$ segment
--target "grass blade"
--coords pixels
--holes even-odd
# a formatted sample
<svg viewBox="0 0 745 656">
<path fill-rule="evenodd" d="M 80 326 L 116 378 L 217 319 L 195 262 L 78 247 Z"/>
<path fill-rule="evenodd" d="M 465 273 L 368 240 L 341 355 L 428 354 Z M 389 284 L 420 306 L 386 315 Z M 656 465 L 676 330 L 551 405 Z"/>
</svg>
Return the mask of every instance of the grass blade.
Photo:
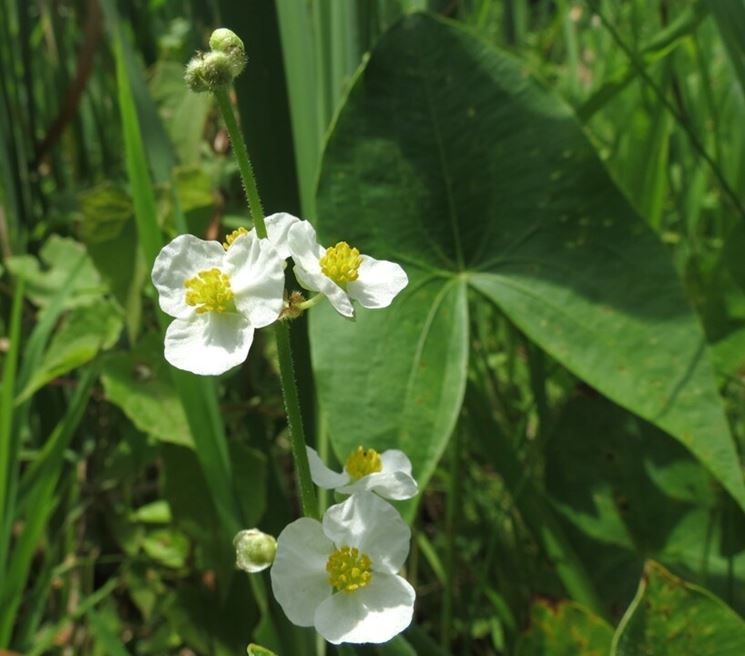
<svg viewBox="0 0 745 656">
<path fill-rule="evenodd" d="M 96 367 L 90 367 L 81 379 L 75 392 L 70 400 L 66 413 L 48 439 L 51 447 L 35 486 L 31 487 L 22 504 L 30 509 L 26 514 L 22 532 L 17 541 L 4 579 L 0 602 L 3 612 L 0 618 L 0 646 L 8 646 L 15 618 L 19 607 L 35 550 L 38 545 L 49 518 L 56 505 L 54 494 L 59 479 L 64 467 L 64 452 L 81 420 L 98 372 Z"/>
<path fill-rule="evenodd" d="M 228 533 L 234 533 L 241 528 L 241 516 L 239 506 L 233 492 L 232 471 L 226 441 L 213 384 L 210 380 L 204 379 L 172 369 L 172 377 L 185 410 L 198 456 L 222 521 Z M 147 263 L 153 263 L 163 244 L 161 232 L 157 222 L 156 203 L 138 117 L 130 86 L 130 80 L 125 58 L 121 32 L 112 2 L 108 0 L 102 4 L 113 29 L 114 55 L 116 62 L 117 89 L 124 139 L 126 167 L 134 203 L 136 223 L 141 246 Z M 164 331 L 170 319 L 158 310 L 158 318 Z"/>
<path fill-rule="evenodd" d="M 0 572 L 4 572 L 6 559 L 7 537 L 9 535 L 11 520 L 8 506 L 11 464 L 11 439 L 13 427 L 13 402 L 15 387 L 15 381 L 20 349 L 21 312 L 24 298 L 24 278 L 19 278 L 15 288 L 9 326 L 10 347 L 4 361 L 2 385 L 0 392 L 0 515 L 2 519 L 0 539 Z"/>
</svg>

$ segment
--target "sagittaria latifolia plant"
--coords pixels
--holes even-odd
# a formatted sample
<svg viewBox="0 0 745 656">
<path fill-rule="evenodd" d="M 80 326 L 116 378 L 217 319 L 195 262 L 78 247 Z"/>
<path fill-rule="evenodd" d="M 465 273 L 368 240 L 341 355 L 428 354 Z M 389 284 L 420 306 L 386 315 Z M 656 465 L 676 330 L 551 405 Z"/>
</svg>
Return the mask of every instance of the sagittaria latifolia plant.
<svg viewBox="0 0 745 656">
<path fill-rule="evenodd" d="M 282 212 L 265 217 L 249 156 L 228 96 L 229 84 L 245 67 L 245 51 L 241 39 L 228 29 L 216 29 L 210 40 L 211 52 L 199 54 L 186 67 L 185 79 L 192 91 L 214 93 L 231 139 L 243 181 L 253 227 L 236 229 L 221 242 L 203 240 L 191 235 L 179 235 L 162 249 L 153 264 L 152 277 L 162 311 L 174 318 L 165 333 L 165 358 L 172 366 L 200 375 L 218 375 L 246 361 L 256 328 L 275 326 L 281 378 L 304 515 L 285 528 L 277 539 L 251 528 L 236 535 L 237 566 L 252 574 L 272 565 L 271 578 L 274 595 L 290 620 L 298 626 L 312 626 L 330 643 L 384 643 L 410 625 L 416 592 L 399 573 L 409 552 L 410 530 L 395 508 L 380 497 L 402 500 L 412 498 L 418 490 L 409 459 L 399 450 L 379 452 L 361 446 L 352 452 L 341 474 L 328 470 L 314 450 L 306 447 L 294 374 L 288 323 L 326 297 L 342 318 L 355 318 L 354 300 L 365 309 L 386 309 L 409 281 L 401 265 L 367 256 L 343 240 L 330 248 L 319 245 L 312 223 Z M 319 523 L 312 481 L 322 487 L 352 494 L 345 502 L 330 506 Z M 295 279 L 312 295 L 308 298 L 298 290 L 285 290 L 286 258 L 293 259 Z"/>
</svg>

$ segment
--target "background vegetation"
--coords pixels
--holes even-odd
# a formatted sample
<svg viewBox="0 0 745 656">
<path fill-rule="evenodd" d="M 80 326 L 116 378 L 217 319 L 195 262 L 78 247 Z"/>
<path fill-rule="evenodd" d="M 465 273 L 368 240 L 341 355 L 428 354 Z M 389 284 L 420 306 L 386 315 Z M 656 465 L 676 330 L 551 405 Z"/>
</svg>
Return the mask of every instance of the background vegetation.
<svg viewBox="0 0 745 656">
<path fill-rule="evenodd" d="M 268 591 L 268 578 L 235 572 L 231 536 L 251 525 L 276 534 L 298 514 L 272 341 L 260 332 L 246 365 L 218 379 L 199 379 L 167 367 L 148 271 L 163 241 L 182 231 L 214 238 L 246 222 L 246 209 L 227 137 L 209 96 L 187 92 L 182 67 L 215 26 L 229 26 L 245 40 L 249 62 L 234 91 L 267 212 L 286 211 L 317 220 L 324 242 L 346 239 L 366 252 L 402 262 L 413 283 L 391 309 L 347 324 L 321 306 L 291 326 L 309 433 L 329 462 L 358 445 L 405 448 L 424 491 L 416 503 L 402 506 L 415 531 L 407 574 L 419 593 L 414 626 L 386 647 L 337 650 L 347 654 L 745 654 L 745 497 L 741 461 L 745 430 L 745 6 L 741 1 L 335 0 L 3 2 L 0 6 L 0 335 L 0 647 L 26 654 L 237 654 L 253 640 L 286 655 L 323 653 L 311 634 L 289 626 Z M 424 8 L 434 15 L 401 17 Z"/>
</svg>

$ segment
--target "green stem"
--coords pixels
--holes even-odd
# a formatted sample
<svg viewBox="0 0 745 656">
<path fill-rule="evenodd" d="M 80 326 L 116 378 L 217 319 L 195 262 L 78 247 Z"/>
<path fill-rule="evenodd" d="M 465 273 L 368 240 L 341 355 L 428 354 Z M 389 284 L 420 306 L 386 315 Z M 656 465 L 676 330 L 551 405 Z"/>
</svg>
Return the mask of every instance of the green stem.
<svg viewBox="0 0 745 656">
<path fill-rule="evenodd" d="M 214 92 L 221 114 L 226 125 L 235 156 L 238 164 L 249 208 L 259 238 L 267 238 L 267 233 L 263 208 L 247 148 L 230 101 L 227 87 L 223 87 Z"/>
<path fill-rule="evenodd" d="M 322 300 L 323 294 L 319 293 L 302 302 L 297 305 L 297 308 L 304 310 L 310 309 L 312 307 Z"/>
<path fill-rule="evenodd" d="M 318 519 L 319 515 L 315 492 L 310 473 L 298 391 L 295 377 L 291 346 L 289 336 L 289 327 L 285 321 L 277 321 L 274 325 L 279 359 L 280 377 L 287 416 L 292 450 L 303 512 L 305 516 Z M 215 91 L 216 99 L 227 128 L 240 171 L 247 200 L 257 233 L 260 238 L 266 238 L 267 234 L 262 205 L 247 149 L 230 102 L 227 87 Z"/>
<path fill-rule="evenodd" d="M 305 516 L 318 519 L 318 503 L 316 499 L 314 487 L 312 482 L 306 448 L 298 391 L 295 377 L 289 333 L 289 327 L 286 321 L 276 321 L 275 326 L 275 331 L 280 370 L 280 376 L 288 422 L 292 452 L 294 459 L 303 511 Z"/>
</svg>

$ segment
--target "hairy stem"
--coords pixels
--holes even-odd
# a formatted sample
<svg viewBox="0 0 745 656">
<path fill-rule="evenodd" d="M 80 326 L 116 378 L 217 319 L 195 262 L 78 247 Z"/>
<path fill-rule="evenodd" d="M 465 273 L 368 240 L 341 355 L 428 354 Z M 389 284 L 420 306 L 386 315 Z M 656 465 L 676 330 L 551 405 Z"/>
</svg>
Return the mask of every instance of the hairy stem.
<svg viewBox="0 0 745 656">
<path fill-rule="evenodd" d="M 264 213 L 246 144 L 235 116 L 230 100 L 227 87 L 223 87 L 214 92 L 221 114 L 226 125 L 232 146 L 239 168 L 249 209 L 257 234 L 261 238 L 267 237 Z"/>
<path fill-rule="evenodd" d="M 318 505 L 310 473 L 298 391 L 295 377 L 288 323 L 283 321 L 277 321 L 274 325 L 279 359 L 280 377 L 288 423 L 292 450 L 303 512 L 306 517 L 318 518 Z M 257 234 L 261 238 L 266 238 L 267 234 L 262 205 L 247 148 L 235 116 L 226 87 L 215 91 L 215 96 L 229 135 L 238 164 L 248 204 Z"/>
</svg>

